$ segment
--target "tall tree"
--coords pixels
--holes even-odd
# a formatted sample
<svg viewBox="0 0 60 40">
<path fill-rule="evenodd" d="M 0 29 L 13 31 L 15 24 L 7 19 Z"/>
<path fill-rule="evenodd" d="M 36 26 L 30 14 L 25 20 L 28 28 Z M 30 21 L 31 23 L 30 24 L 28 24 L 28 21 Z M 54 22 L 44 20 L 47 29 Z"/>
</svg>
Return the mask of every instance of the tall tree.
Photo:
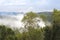
<svg viewBox="0 0 60 40">
<path fill-rule="evenodd" d="M 60 40 L 60 11 L 59 11 L 56 9 L 54 9 L 53 16 L 53 36 L 52 40 Z"/>
</svg>

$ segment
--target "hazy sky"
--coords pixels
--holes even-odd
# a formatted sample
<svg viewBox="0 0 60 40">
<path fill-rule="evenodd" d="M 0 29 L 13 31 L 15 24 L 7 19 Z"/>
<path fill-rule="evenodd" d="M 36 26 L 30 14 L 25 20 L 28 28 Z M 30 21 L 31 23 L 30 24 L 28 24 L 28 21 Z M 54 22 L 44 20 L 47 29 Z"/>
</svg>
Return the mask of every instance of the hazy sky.
<svg viewBox="0 0 60 40">
<path fill-rule="evenodd" d="M 54 9 L 54 8 L 59 9 L 60 9 L 60 0 L 0 0 L 0 11 L 21 11 L 25 12 L 30 11 L 48 11 Z"/>
</svg>

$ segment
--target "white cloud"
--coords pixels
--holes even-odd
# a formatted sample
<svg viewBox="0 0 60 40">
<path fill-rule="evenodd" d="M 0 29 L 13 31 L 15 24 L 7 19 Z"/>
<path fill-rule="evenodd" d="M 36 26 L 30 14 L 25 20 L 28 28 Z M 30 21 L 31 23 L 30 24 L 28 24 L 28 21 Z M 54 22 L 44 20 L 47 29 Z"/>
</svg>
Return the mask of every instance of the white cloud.
<svg viewBox="0 0 60 40">
<path fill-rule="evenodd" d="M 6 5 L 4 6 L 9 5 L 25 5 L 26 4 L 26 0 L 1 0 L 0 3 L 0 5 Z"/>
<path fill-rule="evenodd" d="M 4 5 L 6 6 L 7 5 L 25 5 L 27 3 L 5 3 Z"/>
<path fill-rule="evenodd" d="M 0 25 L 3 24 L 1 25 L 6 25 L 12 27 L 17 27 L 18 28 L 23 27 L 21 20 L 22 20 L 23 16 L 23 14 L 19 14 L 21 15 L 16 15 L 12 16 L 14 15 L 7 16 L 6 14 L 7 18 L 5 17 L 1 19 L 0 17 Z M 14 18 L 16 18 L 16 21 L 15 19 L 11 19 Z M 12 18 L 10 18 L 11 16 Z M 2 15 L 2 17 L 3 17 L 3 16 Z M 8 17 L 9 17 L 9 18 L 8 19 Z"/>
<path fill-rule="evenodd" d="M 26 4 L 31 5 L 29 4 L 35 5 L 33 4 L 40 5 L 46 5 L 48 0 L 34 0 L 36 1 L 28 0 L 30 1 L 26 0 L 1 0 L 0 3 L 0 5 L 28 5 Z"/>
<path fill-rule="evenodd" d="M 42 6 L 44 6 L 48 4 L 48 0 L 39 0 L 41 1 L 37 1 L 36 4 Z"/>
<path fill-rule="evenodd" d="M 46 9 L 50 9 L 47 7 L 49 2 L 48 1 L 50 0 L 0 0 L 0 11 L 20 11 L 21 12 L 22 11 L 23 12 L 33 11 L 36 12 L 36 11 L 38 12 L 39 11 L 43 9 L 44 10 L 45 9 L 46 10 Z M 51 7 L 50 8 L 51 8 Z"/>
<path fill-rule="evenodd" d="M 27 10 L 24 11 L 27 12 L 33 11 L 34 8 L 33 7 L 29 7 L 28 9 L 27 7 Z"/>
</svg>

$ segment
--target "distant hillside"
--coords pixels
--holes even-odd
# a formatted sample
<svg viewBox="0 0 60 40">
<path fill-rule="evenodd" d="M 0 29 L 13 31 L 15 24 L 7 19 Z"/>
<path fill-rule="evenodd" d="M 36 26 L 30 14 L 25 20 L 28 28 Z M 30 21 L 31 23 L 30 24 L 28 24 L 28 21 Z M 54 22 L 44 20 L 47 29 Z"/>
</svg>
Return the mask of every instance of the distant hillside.
<svg viewBox="0 0 60 40">
<path fill-rule="evenodd" d="M 0 15 L 14 15 L 25 14 L 23 12 L 0 12 Z"/>
<path fill-rule="evenodd" d="M 40 12 L 37 14 L 43 14 L 48 15 L 52 15 L 52 12 Z"/>
<path fill-rule="evenodd" d="M 51 16 L 52 16 L 53 13 L 51 12 L 39 12 L 38 14 L 42 15 L 40 14 L 42 14 L 46 16 L 48 21 L 51 22 L 52 20 Z"/>
</svg>

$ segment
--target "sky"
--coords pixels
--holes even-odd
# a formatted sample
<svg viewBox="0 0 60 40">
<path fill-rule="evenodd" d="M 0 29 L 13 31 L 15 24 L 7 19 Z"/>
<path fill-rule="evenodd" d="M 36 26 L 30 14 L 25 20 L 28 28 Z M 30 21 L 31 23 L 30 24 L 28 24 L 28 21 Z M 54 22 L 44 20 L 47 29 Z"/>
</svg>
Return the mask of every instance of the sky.
<svg viewBox="0 0 60 40">
<path fill-rule="evenodd" d="M 36 12 L 43 11 L 52 11 L 54 8 L 59 9 L 60 9 L 60 0 L 0 0 L 0 11 L 4 11 L 11 12 L 9 11 L 13 12 L 11 11 L 20 12 L 25 12 L 32 11 Z"/>
</svg>

